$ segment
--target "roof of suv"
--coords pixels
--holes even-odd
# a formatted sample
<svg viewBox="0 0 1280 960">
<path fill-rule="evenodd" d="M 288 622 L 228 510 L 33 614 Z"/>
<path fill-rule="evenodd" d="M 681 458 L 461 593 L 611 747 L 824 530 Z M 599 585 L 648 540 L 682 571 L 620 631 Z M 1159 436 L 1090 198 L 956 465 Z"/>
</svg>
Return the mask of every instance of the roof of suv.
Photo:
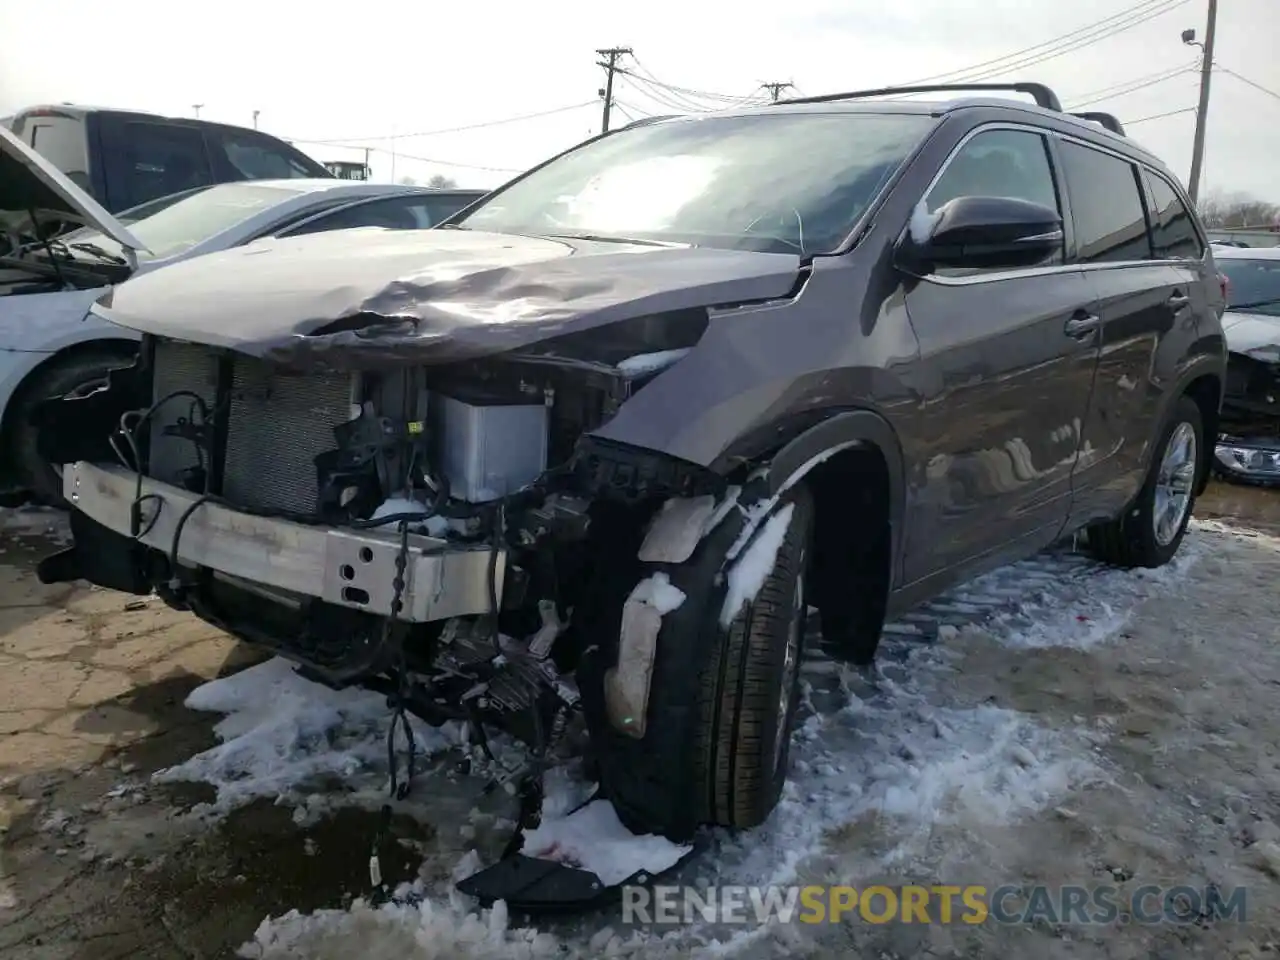
<svg viewBox="0 0 1280 960">
<path fill-rule="evenodd" d="M 1007 97 L 991 96 L 967 96 L 935 100 L 881 100 L 864 99 L 855 92 L 846 99 L 839 99 L 842 95 L 835 95 L 831 98 L 804 98 L 716 112 L 710 116 L 764 116 L 788 113 L 908 114 L 940 118 L 963 111 L 980 109 L 1005 111 L 1024 115 L 1022 121 L 1055 128 L 1088 139 L 1162 169 L 1167 169 L 1158 156 L 1126 136 L 1112 131 L 1090 117 L 1109 116 L 1101 114 L 1078 115 Z M 671 114 L 637 121 L 630 126 L 673 120 L 694 118 L 708 114 L 686 115 Z"/>
</svg>

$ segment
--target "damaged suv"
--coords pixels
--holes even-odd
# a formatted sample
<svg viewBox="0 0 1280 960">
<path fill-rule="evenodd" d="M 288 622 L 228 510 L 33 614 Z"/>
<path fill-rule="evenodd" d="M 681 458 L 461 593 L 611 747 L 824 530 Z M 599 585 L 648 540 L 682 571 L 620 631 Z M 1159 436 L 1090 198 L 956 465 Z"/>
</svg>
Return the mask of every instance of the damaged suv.
<svg viewBox="0 0 1280 960">
<path fill-rule="evenodd" d="M 764 108 L 640 122 L 584 143 L 523 174 L 434 231 L 276 239 L 190 261 L 116 286 L 94 312 L 144 335 L 140 358 L 92 394 L 48 401 L 38 412 L 51 460 L 62 463 L 75 545 L 41 562 L 44 583 L 80 580 L 164 599 L 334 685 L 365 684 L 432 722 L 462 719 L 507 730 L 541 748 L 581 709 L 600 786 L 628 828 L 681 840 L 706 823 L 749 828 L 770 815 L 785 781 L 808 608 L 817 608 L 826 653 L 859 665 L 873 661 L 883 620 L 952 584 L 1083 530 L 1099 558 L 1124 566 L 1160 566 L 1174 555 L 1208 471 L 1224 381 L 1223 301 L 1210 249 L 1176 178 L 1107 116 L 1070 116 L 1045 86 L 1019 84 L 1036 104 L 992 93 L 926 102 L 876 100 L 883 90 L 786 101 Z M 1185 214 L 1192 226 L 1189 244 L 1164 244 L 1166 219 Z"/>
</svg>

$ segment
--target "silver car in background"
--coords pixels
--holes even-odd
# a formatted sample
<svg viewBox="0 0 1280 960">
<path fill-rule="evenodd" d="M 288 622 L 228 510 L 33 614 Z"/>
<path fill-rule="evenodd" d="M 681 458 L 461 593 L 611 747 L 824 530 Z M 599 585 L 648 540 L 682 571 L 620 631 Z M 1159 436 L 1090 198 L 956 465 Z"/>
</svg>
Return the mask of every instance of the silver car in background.
<svg viewBox="0 0 1280 960">
<path fill-rule="evenodd" d="M 0 129 L 0 155 L 13 175 L 0 191 L 0 226 L 6 226 L 11 241 L 0 255 L 0 489 L 12 501 L 29 495 L 45 503 L 62 504 L 59 472 L 36 455 L 35 432 L 25 413 L 42 398 L 91 389 L 102 382 L 108 370 L 132 358 L 138 334 L 89 315 L 88 307 L 104 293 L 104 287 L 176 262 L 260 239 L 356 228 L 422 229 L 431 227 L 485 195 L 483 191 L 322 179 L 255 180 L 206 186 L 154 200 L 113 217 L 5 130 Z M 85 226 L 42 243 L 31 224 L 33 211 L 51 220 L 71 218 Z"/>
</svg>

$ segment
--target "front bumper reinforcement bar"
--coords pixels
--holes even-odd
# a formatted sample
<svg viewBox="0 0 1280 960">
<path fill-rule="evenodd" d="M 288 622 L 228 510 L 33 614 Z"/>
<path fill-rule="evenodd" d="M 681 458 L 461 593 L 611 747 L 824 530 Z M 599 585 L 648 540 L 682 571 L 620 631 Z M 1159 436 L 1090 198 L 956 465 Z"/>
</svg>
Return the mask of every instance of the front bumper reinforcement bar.
<svg viewBox="0 0 1280 960">
<path fill-rule="evenodd" d="M 308 524 L 242 512 L 212 501 L 195 508 L 182 528 L 178 544 L 178 560 L 181 565 L 208 568 L 252 583 L 383 616 L 390 616 L 399 537 L 394 525 L 365 531 Z M 487 545 L 463 544 L 411 533 L 401 621 L 426 622 L 490 613 L 489 564 L 492 548 Z M 72 507 L 113 532 L 131 538 L 138 475 L 117 465 L 76 462 L 63 468 L 63 492 Z M 141 532 L 137 542 L 169 555 L 180 518 L 201 495 L 144 477 L 142 481 Z M 496 593 L 501 598 L 506 566 L 505 551 L 500 550 L 493 574 Z"/>
</svg>

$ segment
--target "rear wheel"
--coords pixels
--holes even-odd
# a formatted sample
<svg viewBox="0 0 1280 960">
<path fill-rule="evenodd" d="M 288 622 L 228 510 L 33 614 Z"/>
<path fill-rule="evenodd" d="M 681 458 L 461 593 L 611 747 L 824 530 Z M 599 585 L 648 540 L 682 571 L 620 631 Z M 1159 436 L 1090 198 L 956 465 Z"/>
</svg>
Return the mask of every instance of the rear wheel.
<svg viewBox="0 0 1280 960">
<path fill-rule="evenodd" d="M 32 411 L 40 402 L 54 397 L 86 395 L 106 383 L 109 372 L 130 362 L 131 357 L 119 351 L 94 349 L 56 358 L 34 373 L 22 387 L 12 414 L 12 447 L 19 481 L 39 503 L 66 508 L 67 504 L 62 494 L 61 467 L 44 460 L 38 452 L 38 430 L 29 422 Z"/>
<path fill-rule="evenodd" d="M 1089 528 L 1088 537 L 1091 551 L 1101 560 L 1122 567 L 1159 567 L 1169 562 L 1177 552 L 1192 514 L 1204 442 L 1203 421 L 1199 407 L 1191 398 L 1185 396 L 1179 399 L 1160 436 L 1148 476 L 1136 500 L 1123 517 Z"/>
</svg>

